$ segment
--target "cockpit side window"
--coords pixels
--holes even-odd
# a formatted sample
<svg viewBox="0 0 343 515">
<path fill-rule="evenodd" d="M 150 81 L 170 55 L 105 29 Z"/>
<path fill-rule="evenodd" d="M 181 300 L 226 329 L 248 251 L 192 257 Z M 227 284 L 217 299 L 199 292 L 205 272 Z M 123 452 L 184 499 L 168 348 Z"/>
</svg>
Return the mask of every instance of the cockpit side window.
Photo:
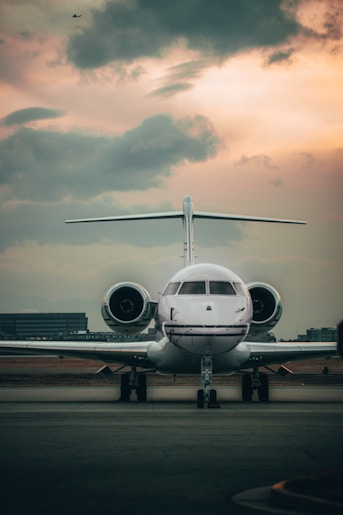
<svg viewBox="0 0 343 515">
<path fill-rule="evenodd" d="M 210 284 L 210 294 L 217 295 L 236 295 L 236 292 L 233 287 L 231 283 L 226 281 L 210 281 L 209 286 Z"/>
<path fill-rule="evenodd" d="M 172 282 L 168 284 L 163 293 L 163 296 L 171 295 L 175 295 L 181 283 L 179 282 Z"/>
<path fill-rule="evenodd" d="M 235 282 L 234 285 L 235 288 L 238 295 L 247 295 L 247 289 L 244 284 Z"/>
<path fill-rule="evenodd" d="M 179 295 L 193 294 L 205 294 L 206 290 L 205 281 L 192 281 L 190 282 L 184 282 L 181 287 L 179 293 Z"/>
</svg>

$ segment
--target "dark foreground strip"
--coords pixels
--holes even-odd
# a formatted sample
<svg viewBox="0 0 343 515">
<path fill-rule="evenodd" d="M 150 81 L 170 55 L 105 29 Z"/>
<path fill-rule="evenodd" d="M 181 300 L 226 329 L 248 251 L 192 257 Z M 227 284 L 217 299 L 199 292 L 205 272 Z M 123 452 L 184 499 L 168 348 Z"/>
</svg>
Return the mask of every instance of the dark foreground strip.
<svg viewBox="0 0 343 515">
<path fill-rule="evenodd" d="M 271 487 L 272 499 L 276 504 L 317 514 L 334 515 L 342 515 L 343 511 L 343 469 L 332 470 L 317 474 L 280 482 Z"/>
</svg>

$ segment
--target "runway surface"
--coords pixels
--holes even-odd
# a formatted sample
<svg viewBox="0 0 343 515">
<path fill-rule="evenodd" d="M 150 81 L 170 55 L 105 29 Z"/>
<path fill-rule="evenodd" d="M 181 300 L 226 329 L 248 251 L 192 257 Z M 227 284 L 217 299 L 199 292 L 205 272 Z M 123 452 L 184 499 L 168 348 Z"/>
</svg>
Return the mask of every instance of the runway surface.
<svg viewBox="0 0 343 515">
<path fill-rule="evenodd" d="M 91 401 L 106 402 L 117 401 L 120 396 L 120 388 L 116 386 L 84 386 L 80 387 L 52 386 L 8 386 L 0 388 L 0 402 L 9 401 L 13 402 L 28 401 L 56 401 L 63 402 L 76 401 L 87 402 Z M 270 402 L 276 402 L 343 402 L 343 386 L 329 386 L 321 387 L 305 386 L 280 387 L 270 387 Z M 195 402 L 198 386 L 149 386 L 147 394 L 147 402 Z M 220 403 L 229 402 L 237 402 L 241 400 L 241 386 L 236 385 L 217 387 L 217 396 Z M 254 392 L 253 402 L 258 402 L 258 395 Z M 136 396 L 134 391 L 131 396 L 132 401 L 135 402 Z"/>
<path fill-rule="evenodd" d="M 136 403 L 122 404 L 107 398 L 105 394 L 111 388 L 14 388 L 4 387 L 0 389 L 1 487 L 1 513 L 50 514 L 71 514 L 110 513 L 124 515 L 136 513 L 145 515 L 166 514 L 245 514 L 258 513 L 252 509 L 235 504 L 231 499 L 235 493 L 273 484 L 284 479 L 341 466 L 343 462 L 343 404 L 340 388 L 329 402 L 314 402 L 320 395 L 321 388 L 311 388 L 311 402 L 288 399 L 266 403 L 222 402 L 221 409 L 197 409 L 192 401 L 169 402 L 153 400 L 143 404 Z"/>
</svg>

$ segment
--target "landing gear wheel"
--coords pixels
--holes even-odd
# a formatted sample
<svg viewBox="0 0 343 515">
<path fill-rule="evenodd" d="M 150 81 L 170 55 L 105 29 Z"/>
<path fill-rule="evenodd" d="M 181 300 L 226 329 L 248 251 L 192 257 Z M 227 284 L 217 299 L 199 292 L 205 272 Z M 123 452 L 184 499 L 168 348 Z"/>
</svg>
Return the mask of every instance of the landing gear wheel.
<svg viewBox="0 0 343 515">
<path fill-rule="evenodd" d="M 252 383 L 252 379 L 251 374 L 247 373 L 245 373 L 242 378 L 242 401 L 245 402 L 251 402 L 253 393 Z"/>
<path fill-rule="evenodd" d="M 219 402 L 217 400 L 217 392 L 215 389 L 211 389 L 209 393 L 208 406 L 208 408 L 212 408 L 210 409 L 216 408 L 220 408 L 221 406 Z"/>
<path fill-rule="evenodd" d="M 209 403 L 212 404 L 216 404 L 217 402 L 217 393 L 215 389 L 211 389 L 210 392 L 209 399 Z"/>
<path fill-rule="evenodd" d="M 130 375 L 128 374 L 124 374 L 122 375 L 121 376 L 121 393 L 119 401 L 122 402 L 129 402 L 130 400 L 131 391 L 130 380 Z"/>
<path fill-rule="evenodd" d="M 138 374 L 137 379 L 137 381 L 138 385 L 136 389 L 137 401 L 140 402 L 145 402 L 147 397 L 147 386 L 146 375 L 144 374 Z"/>
<path fill-rule="evenodd" d="M 204 408 L 205 399 L 204 390 L 200 389 L 197 392 L 197 407 L 200 408 Z"/>
<path fill-rule="evenodd" d="M 268 402 L 269 400 L 269 380 L 267 374 L 261 373 L 260 374 L 259 379 L 261 384 L 257 391 L 258 393 L 259 401 L 262 402 Z"/>
</svg>

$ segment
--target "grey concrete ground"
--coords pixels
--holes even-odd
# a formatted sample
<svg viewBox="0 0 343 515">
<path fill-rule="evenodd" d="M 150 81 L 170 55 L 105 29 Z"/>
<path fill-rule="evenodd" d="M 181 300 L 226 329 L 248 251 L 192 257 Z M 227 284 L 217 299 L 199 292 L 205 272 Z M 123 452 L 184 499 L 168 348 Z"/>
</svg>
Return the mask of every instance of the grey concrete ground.
<svg viewBox="0 0 343 515">
<path fill-rule="evenodd" d="M 95 387 L 89 386 L 76 387 L 56 386 L 8 386 L 0 388 L 0 402 L 7 401 L 31 401 L 33 397 L 37 401 L 49 401 L 53 400 L 64 401 L 96 401 L 101 402 L 118 400 L 120 396 L 120 388 L 116 386 L 99 386 Z M 317 387 L 313 386 L 301 386 L 293 387 L 279 386 L 270 388 L 270 402 L 343 402 L 343 386 L 336 386 Z M 150 386 L 147 395 L 148 402 L 182 402 L 187 401 L 195 403 L 196 395 L 198 386 Z M 222 386 L 217 388 L 218 400 L 222 402 L 237 402 L 241 400 L 241 386 Z M 258 397 L 255 392 L 252 401 L 258 403 Z M 136 399 L 134 391 L 131 396 L 133 403 Z"/>
<path fill-rule="evenodd" d="M 6 514 L 69 514 L 111 513 L 125 515 L 136 513 L 145 515 L 166 514 L 243 514 L 257 513 L 252 509 L 235 504 L 231 499 L 234 494 L 250 489 L 270 485 L 282 480 L 339 466 L 343 463 L 342 431 L 343 427 L 343 402 L 280 402 L 243 404 L 239 402 L 224 402 L 219 410 L 197 410 L 192 402 L 156 402 L 123 404 L 99 400 L 59 401 L 58 390 L 43 402 L 29 389 L 31 397 L 25 401 L 4 399 L 0 402 L 1 482 L 1 513 Z"/>
</svg>

